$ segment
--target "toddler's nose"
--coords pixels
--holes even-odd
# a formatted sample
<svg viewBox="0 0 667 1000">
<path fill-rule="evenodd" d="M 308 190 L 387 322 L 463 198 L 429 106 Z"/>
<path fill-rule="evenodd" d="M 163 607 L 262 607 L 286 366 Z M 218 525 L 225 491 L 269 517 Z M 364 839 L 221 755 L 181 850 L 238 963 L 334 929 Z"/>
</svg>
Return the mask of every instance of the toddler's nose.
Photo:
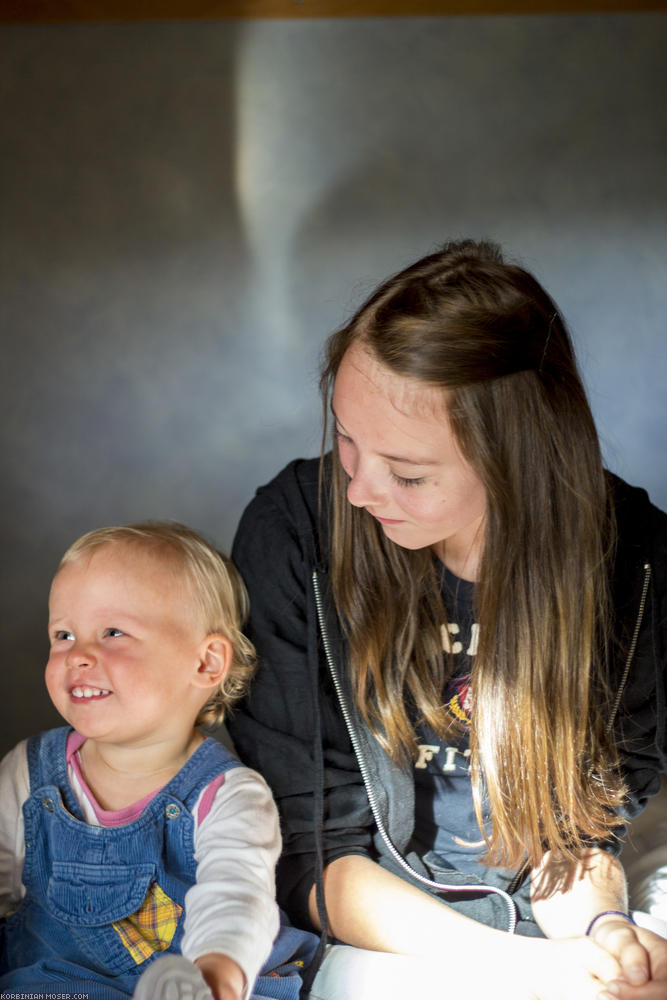
<svg viewBox="0 0 667 1000">
<path fill-rule="evenodd" d="M 67 666 L 71 668 L 75 667 L 79 669 L 93 666 L 95 662 L 95 657 L 91 650 L 75 643 L 69 651 L 66 660 Z"/>
</svg>

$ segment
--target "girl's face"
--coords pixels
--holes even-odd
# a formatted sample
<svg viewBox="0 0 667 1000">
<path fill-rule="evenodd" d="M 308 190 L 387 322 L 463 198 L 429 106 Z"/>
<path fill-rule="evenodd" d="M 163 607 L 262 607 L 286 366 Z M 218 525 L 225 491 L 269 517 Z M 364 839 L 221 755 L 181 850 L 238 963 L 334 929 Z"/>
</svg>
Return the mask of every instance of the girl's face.
<svg viewBox="0 0 667 1000">
<path fill-rule="evenodd" d="M 388 538 L 407 549 L 431 547 L 453 573 L 467 579 L 476 580 L 483 543 L 486 496 L 483 484 L 459 450 L 449 420 L 443 391 L 395 374 L 375 360 L 364 346 L 355 342 L 344 355 L 336 376 L 332 400 L 340 458 L 349 479 L 347 494 L 350 503 L 365 510 L 379 522 Z"/>
</svg>

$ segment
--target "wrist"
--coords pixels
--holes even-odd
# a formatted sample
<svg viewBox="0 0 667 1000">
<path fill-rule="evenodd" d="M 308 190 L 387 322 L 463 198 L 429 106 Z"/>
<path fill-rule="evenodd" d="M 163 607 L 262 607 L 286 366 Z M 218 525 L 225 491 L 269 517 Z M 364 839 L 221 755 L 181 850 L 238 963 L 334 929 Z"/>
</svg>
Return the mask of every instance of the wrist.
<svg viewBox="0 0 667 1000">
<path fill-rule="evenodd" d="M 606 910 L 600 912 L 591 920 L 585 933 L 587 937 L 592 937 L 594 931 L 604 924 L 614 921 L 624 921 L 634 925 L 635 921 L 631 916 L 623 911 L 617 910 Z"/>
<path fill-rule="evenodd" d="M 216 953 L 209 953 L 197 958 L 195 962 L 216 1000 L 240 1000 L 246 995 L 246 982 L 245 975 L 236 961 L 225 955 Z"/>
</svg>

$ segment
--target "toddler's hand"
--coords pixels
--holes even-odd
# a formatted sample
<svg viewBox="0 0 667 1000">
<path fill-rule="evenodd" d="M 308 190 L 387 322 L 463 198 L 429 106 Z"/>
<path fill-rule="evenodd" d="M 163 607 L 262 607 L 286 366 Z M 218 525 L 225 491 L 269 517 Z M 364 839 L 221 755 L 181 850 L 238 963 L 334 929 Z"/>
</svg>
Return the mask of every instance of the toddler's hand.
<svg viewBox="0 0 667 1000">
<path fill-rule="evenodd" d="M 168 954 L 157 958 L 151 962 L 139 979 L 132 1000 L 213 1000 L 213 995 L 197 966 L 180 955 Z M 230 994 L 230 1000 L 238 1000 Z"/>
<path fill-rule="evenodd" d="M 245 976 L 239 965 L 232 959 L 225 955 L 217 954 L 207 954 L 196 960 L 196 964 L 209 987 L 215 1000 L 242 1000 L 246 987 Z"/>
</svg>

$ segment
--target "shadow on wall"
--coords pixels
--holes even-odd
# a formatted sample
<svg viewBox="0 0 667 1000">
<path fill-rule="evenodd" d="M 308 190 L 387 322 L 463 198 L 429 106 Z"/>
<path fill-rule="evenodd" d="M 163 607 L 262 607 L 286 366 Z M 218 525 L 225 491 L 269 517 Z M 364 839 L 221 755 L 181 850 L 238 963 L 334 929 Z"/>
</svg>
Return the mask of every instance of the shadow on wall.
<svg viewBox="0 0 667 1000">
<path fill-rule="evenodd" d="M 631 173 L 612 200 L 606 192 L 585 195 L 586 225 L 581 229 L 582 192 L 568 180 L 573 175 L 600 179 L 607 169 L 609 188 L 619 181 L 613 172 L 626 173 L 620 153 L 612 162 L 601 144 L 577 167 L 572 161 L 583 156 L 575 141 L 554 161 L 548 148 L 533 134 L 522 137 L 525 146 L 497 147 L 492 180 L 487 177 L 487 162 L 460 149 L 450 158 L 422 158 L 415 164 L 392 152 L 357 163 L 323 194 L 294 234 L 291 257 L 300 263 L 289 272 L 293 311 L 303 325 L 303 342 L 317 325 L 334 329 L 347 319 L 378 283 L 453 238 L 490 238 L 499 242 L 507 256 L 533 272 L 560 305 L 570 327 L 608 466 L 633 483 L 647 489 L 654 503 L 667 510 L 667 469 L 654 458 L 664 452 L 667 410 L 660 386 L 665 364 L 663 325 L 666 230 L 648 223 L 664 216 L 664 187 L 654 175 L 647 191 Z M 341 290 L 329 295 L 321 277 L 329 274 L 335 261 L 341 262 L 336 278 Z M 532 171 L 518 171 L 516 164 L 529 159 L 533 141 Z"/>
<path fill-rule="evenodd" d="M 658 94 L 665 90 L 665 15 L 529 17 L 409 19 L 396 34 L 386 22 L 360 29 L 345 47 L 347 72 L 335 87 L 320 45 L 316 71 L 326 111 L 318 137 L 338 166 L 301 218 L 292 242 L 290 279 L 293 310 L 306 331 L 337 327 L 379 281 L 452 237 L 494 237 L 544 283 L 565 313 L 573 333 L 608 464 L 632 482 L 646 487 L 657 505 L 667 507 L 667 471 L 656 458 L 665 450 L 664 329 L 667 241 L 664 166 L 667 144 Z M 374 65 L 374 76 L 364 79 L 365 65 Z"/>
<path fill-rule="evenodd" d="M 0 28 L 0 91 L 3 95 L 0 226 L 6 239 L 0 275 L 5 326 L 2 438 L 4 491 L 0 501 L 6 670 L 0 674 L 4 745 L 56 721 L 42 684 L 47 589 L 58 558 L 79 533 L 102 524 L 152 517 L 177 518 L 229 547 L 239 514 L 254 489 L 294 455 L 318 453 L 317 356 L 325 333 L 339 325 L 376 283 L 451 236 L 495 236 L 543 280 L 568 316 L 589 371 L 603 373 L 592 395 L 602 429 L 637 471 L 636 482 L 667 487 L 655 457 L 664 451 L 664 421 L 656 417 L 665 309 L 665 135 L 660 97 L 665 90 L 664 15 L 545 17 L 487 17 L 113 24 Z"/>
<path fill-rule="evenodd" d="M 2 404 L 3 489 L 0 509 L 5 668 L 0 675 L 3 752 L 18 739 L 59 721 L 45 694 L 42 676 L 46 655 L 46 602 L 49 583 L 62 551 L 83 531 L 101 525 L 155 516 L 186 520 L 201 528 L 203 505 L 212 506 L 222 483 L 216 427 L 225 397 L 231 397 L 229 413 L 242 404 L 240 377 L 252 361 L 238 324 L 249 265 L 235 197 L 235 60 L 238 27 L 232 22 L 211 34 L 192 24 L 48 26 L 3 29 L 0 81 L 4 98 L 2 121 L 2 225 L 6 241 L 1 278 L 6 337 L 3 352 L 8 378 Z M 218 541 L 230 527 L 222 520 L 204 526 Z"/>
</svg>

